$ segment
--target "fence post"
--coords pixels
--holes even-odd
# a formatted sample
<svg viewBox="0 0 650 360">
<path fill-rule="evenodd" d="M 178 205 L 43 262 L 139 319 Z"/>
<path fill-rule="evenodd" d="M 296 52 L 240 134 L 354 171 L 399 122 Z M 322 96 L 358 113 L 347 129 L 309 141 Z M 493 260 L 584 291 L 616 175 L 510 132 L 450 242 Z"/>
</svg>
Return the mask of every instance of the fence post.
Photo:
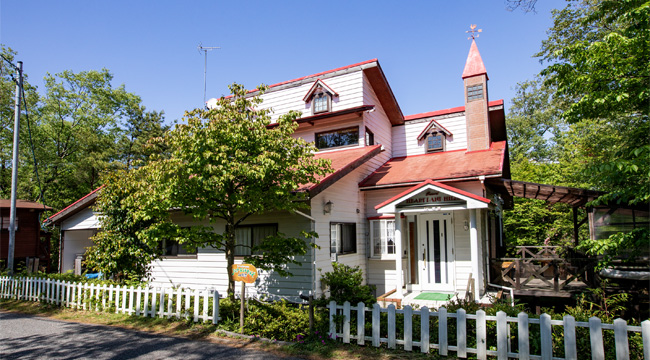
<svg viewBox="0 0 650 360">
<path fill-rule="evenodd" d="M 603 340 L 602 331 L 601 320 L 596 317 L 589 318 L 590 340 L 591 346 L 592 360 L 605 360 L 604 353 Z"/>
<path fill-rule="evenodd" d="M 198 322 L 199 320 L 199 305 L 200 295 L 200 291 L 195 289 L 193 292 L 194 296 L 194 300 L 193 319 L 194 322 Z"/>
<path fill-rule="evenodd" d="M 406 305 L 404 308 L 404 350 L 408 351 L 412 351 L 412 321 L 413 311 L 411 305 Z"/>
<path fill-rule="evenodd" d="M 565 360 L 577 360 L 577 345 L 575 329 L 575 319 L 570 315 L 565 315 L 563 318 L 564 335 L 565 353 Z"/>
<path fill-rule="evenodd" d="M 642 339 L 643 345 L 644 359 L 650 359 L 650 320 L 646 320 L 641 323 L 642 331 Z"/>
<path fill-rule="evenodd" d="M 466 315 L 466 311 L 463 309 L 458 309 L 457 314 L 456 312 L 457 317 L 456 322 L 457 320 L 456 328 L 457 326 L 457 357 L 462 358 L 467 358 L 467 353 L 466 346 L 467 348 Z"/>
<path fill-rule="evenodd" d="M 542 360 L 552 360 L 552 336 L 551 319 L 550 315 L 545 313 L 540 316 L 540 321 L 541 343 L 541 356 Z"/>
<path fill-rule="evenodd" d="M 507 341 L 508 343 L 507 334 L 507 324 L 506 313 L 500 310 L 497 314 L 497 355 L 499 360 L 507 360 Z"/>
<path fill-rule="evenodd" d="M 448 330 L 447 321 L 447 310 L 445 307 L 441 307 L 438 311 L 439 323 L 439 354 L 443 356 L 448 356 L 448 338 L 447 334 Z"/>
<path fill-rule="evenodd" d="M 487 360 L 487 345 L 486 343 L 487 339 L 486 316 L 485 311 L 479 309 L 476 313 L 476 329 L 477 355 L 477 359 L 482 360 Z"/>
<path fill-rule="evenodd" d="M 157 289 L 155 286 L 152 288 L 151 301 L 151 306 L 150 313 L 149 313 L 152 318 L 156 316 L 157 304 L 157 298 L 158 300 L 157 293 Z M 205 320 L 207 321 L 207 316 L 206 314 Z"/>
<path fill-rule="evenodd" d="M 373 306 L 372 315 L 372 344 L 375 348 L 380 346 L 380 308 L 379 304 L 375 303 Z"/>
<path fill-rule="evenodd" d="M 163 287 L 161 287 L 161 291 L 159 297 L 160 295 L 159 302 L 159 308 L 158 315 L 160 318 L 164 317 L 164 312 L 165 306 L 164 308 L 165 296 L 165 288 Z"/>
<path fill-rule="evenodd" d="M 519 359 L 530 359 L 529 340 L 529 321 L 528 314 L 521 311 L 518 315 L 518 349 Z"/>
<path fill-rule="evenodd" d="M 613 321 L 615 338 L 616 356 L 616 360 L 629 360 L 629 348 L 628 343 L 627 324 L 625 320 L 619 318 Z"/>
<path fill-rule="evenodd" d="M 140 286 L 139 285 L 136 289 L 137 294 L 136 297 L 136 307 L 135 305 L 136 311 L 136 316 L 140 316 L 141 312 L 141 308 L 142 292 L 142 287 Z"/>
<path fill-rule="evenodd" d="M 363 302 L 359 302 L 357 306 L 357 344 L 360 345 L 364 345 L 365 341 L 365 305 Z"/>
<path fill-rule="evenodd" d="M 343 343 L 350 343 L 350 303 L 346 300 L 343 305 Z"/>
<path fill-rule="evenodd" d="M 388 348 L 392 349 L 396 349 L 396 309 L 394 304 L 390 304 L 388 307 L 388 334 L 387 336 Z"/>
<path fill-rule="evenodd" d="M 202 318 L 206 323 L 208 319 L 208 299 L 210 294 L 208 290 L 206 289 L 202 292 L 203 296 L 203 301 Z"/>
<path fill-rule="evenodd" d="M 429 351 L 430 336 L 429 335 L 429 308 L 425 306 L 420 309 L 421 323 L 421 332 L 420 330 L 421 337 L 420 341 L 421 345 L 420 351 L 423 353 L 428 353 Z"/>
<path fill-rule="evenodd" d="M 335 316 L 337 312 L 336 306 L 336 302 L 332 300 L 329 305 L 329 337 L 335 341 L 337 337 L 336 330 Z"/>
<path fill-rule="evenodd" d="M 212 322 L 214 326 L 218 323 L 219 311 L 219 296 L 218 291 L 215 290 L 213 294 L 213 307 Z"/>
</svg>

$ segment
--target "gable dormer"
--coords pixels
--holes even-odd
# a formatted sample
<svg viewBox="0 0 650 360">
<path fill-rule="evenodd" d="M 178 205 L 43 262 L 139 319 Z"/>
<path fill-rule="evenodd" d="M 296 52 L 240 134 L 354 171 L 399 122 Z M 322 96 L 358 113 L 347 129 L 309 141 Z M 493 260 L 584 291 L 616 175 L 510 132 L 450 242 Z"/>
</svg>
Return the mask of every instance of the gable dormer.
<svg viewBox="0 0 650 360">
<path fill-rule="evenodd" d="M 417 137 L 418 142 L 425 141 L 425 153 L 433 152 L 444 151 L 447 137 L 451 137 L 452 133 L 442 126 L 435 120 L 431 119 L 429 123 Z"/>
<path fill-rule="evenodd" d="M 317 79 L 302 100 L 306 103 L 311 103 L 312 114 L 316 114 L 328 112 L 332 111 L 332 99 L 339 96 L 337 93 L 320 79 Z"/>
</svg>

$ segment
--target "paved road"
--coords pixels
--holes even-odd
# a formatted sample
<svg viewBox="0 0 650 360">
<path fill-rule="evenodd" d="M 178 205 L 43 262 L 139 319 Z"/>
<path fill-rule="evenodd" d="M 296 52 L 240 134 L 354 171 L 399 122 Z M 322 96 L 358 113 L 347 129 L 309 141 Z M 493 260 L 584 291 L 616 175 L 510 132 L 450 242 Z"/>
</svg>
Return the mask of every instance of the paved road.
<svg viewBox="0 0 650 360">
<path fill-rule="evenodd" d="M 21 314 L 0 312 L 0 359 L 91 359 L 95 360 L 106 359 L 181 359 L 185 360 L 202 359 L 283 359 L 273 354 L 246 348 L 246 344 L 238 344 L 233 347 L 202 341 L 196 341 L 105 326 L 74 323 L 61 321 Z"/>
</svg>

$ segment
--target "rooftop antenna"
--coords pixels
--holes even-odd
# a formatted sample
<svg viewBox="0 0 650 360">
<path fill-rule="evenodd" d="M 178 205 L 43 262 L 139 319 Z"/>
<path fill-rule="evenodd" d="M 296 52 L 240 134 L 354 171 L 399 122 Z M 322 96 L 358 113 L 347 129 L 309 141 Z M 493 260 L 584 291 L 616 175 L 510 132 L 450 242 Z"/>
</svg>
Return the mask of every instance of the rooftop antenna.
<svg viewBox="0 0 650 360">
<path fill-rule="evenodd" d="M 210 47 L 204 46 L 200 43 L 197 48 L 199 52 L 203 51 L 205 56 L 204 65 L 204 97 L 203 106 L 206 107 L 206 99 L 207 79 L 207 55 L 208 51 L 214 50 L 216 49 L 220 49 L 220 47 Z"/>
<path fill-rule="evenodd" d="M 482 29 L 480 29 L 476 30 L 477 26 L 476 24 L 471 24 L 470 26 L 470 30 L 466 31 L 466 33 L 470 33 L 470 37 L 468 37 L 468 40 L 472 39 L 473 40 L 479 37 L 479 34 L 477 34 L 482 32 Z"/>
</svg>

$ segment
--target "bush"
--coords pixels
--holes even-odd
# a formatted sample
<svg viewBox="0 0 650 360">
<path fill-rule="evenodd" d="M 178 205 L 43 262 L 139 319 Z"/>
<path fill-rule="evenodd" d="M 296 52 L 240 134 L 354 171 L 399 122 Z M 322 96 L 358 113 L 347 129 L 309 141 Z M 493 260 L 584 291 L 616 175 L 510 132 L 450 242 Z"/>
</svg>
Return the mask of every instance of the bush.
<svg viewBox="0 0 650 360">
<path fill-rule="evenodd" d="M 334 300 L 338 304 L 342 304 L 347 300 L 353 305 L 363 302 L 367 306 L 371 306 L 377 301 L 374 295 L 375 289 L 375 285 L 362 285 L 363 281 L 363 272 L 358 266 L 352 267 L 343 264 L 333 263 L 333 271 L 325 273 L 321 279 L 322 283 L 328 287 L 330 296 L 320 300 L 327 302 Z"/>
<path fill-rule="evenodd" d="M 253 335 L 283 341 L 294 341 L 305 337 L 309 331 L 309 316 L 307 307 L 303 309 L 300 305 L 291 304 L 283 300 L 277 302 L 267 303 L 252 299 L 247 301 L 244 326 L 244 334 Z M 227 298 L 221 300 L 219 312 L 221 317 L 219 328 L 229 331 L 239 332 L 240 300 L 233 301 Z M 316 323 L 323 323 L 323 317 L 316 312 L 315 317 Z"/>
</svg>

